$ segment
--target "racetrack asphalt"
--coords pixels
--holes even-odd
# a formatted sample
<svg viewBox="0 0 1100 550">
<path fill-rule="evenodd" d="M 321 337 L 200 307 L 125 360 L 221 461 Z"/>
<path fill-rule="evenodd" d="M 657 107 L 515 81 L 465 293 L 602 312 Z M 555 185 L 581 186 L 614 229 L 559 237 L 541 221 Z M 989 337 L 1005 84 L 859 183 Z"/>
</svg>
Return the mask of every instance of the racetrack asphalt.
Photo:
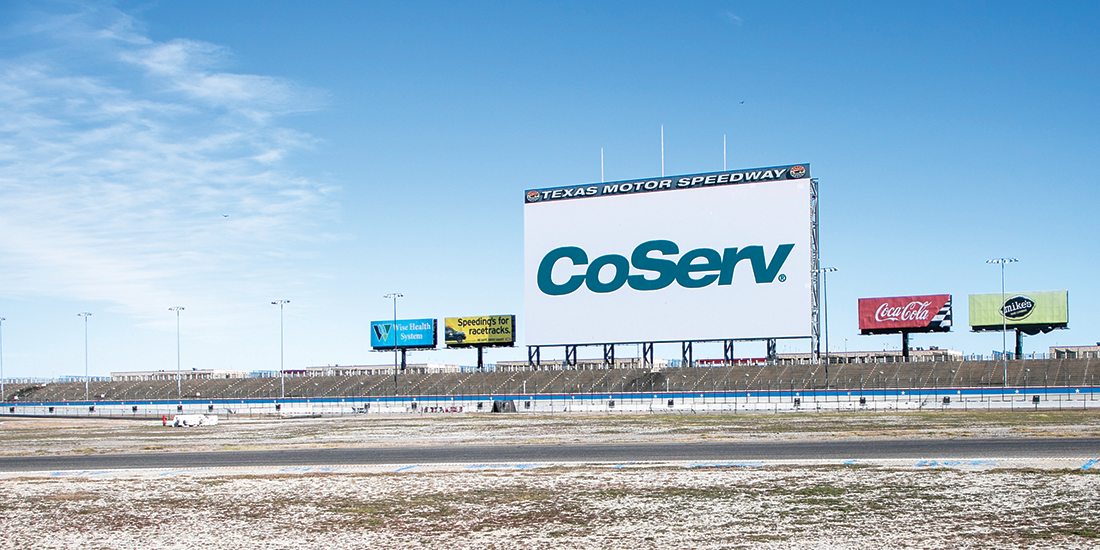
<svg viewBox="0 0 1100 550">
<path fill-rule="evenodd" d="M 1024 438 L 895 439 L 862 439 L 759 441 L 612 443 L 578 444 L 412 446 L 317 448 L 192 452 L 71 455 L 41 455 L 0 457 L 0 472 L 26 472 L 56 470 L 191 468 L 397 464 L 561 463 L 609 463 L 675 461 L 775 461 L 907 459 L 932 460 L 1100 457 L 1100 438 Z"/>
</svg>

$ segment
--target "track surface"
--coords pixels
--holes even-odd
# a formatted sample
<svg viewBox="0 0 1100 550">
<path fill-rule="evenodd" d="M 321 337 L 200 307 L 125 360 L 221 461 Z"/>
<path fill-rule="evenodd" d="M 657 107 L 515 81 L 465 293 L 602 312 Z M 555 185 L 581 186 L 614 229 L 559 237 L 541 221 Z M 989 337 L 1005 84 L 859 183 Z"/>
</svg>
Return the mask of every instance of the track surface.
<svg viewBox="0 0 1100 550">
<path fill-rule="evenodd" d="M 19 472 L 61 470 L 222 467 L 305 466 L 391 464 L 509 463 L 523 462 L 546 463 L 576 462 L 607 463 L 686 460 L 711 461 L 858 459 L 992 459 L 1100 457 L 1100 438 L 1015 438 L 969 439 L 862 439 L 804 441 L 593 444 L 374 447 L 271 450 L 8 457 L 0 457 L 0 472 Z"/>
</svg>

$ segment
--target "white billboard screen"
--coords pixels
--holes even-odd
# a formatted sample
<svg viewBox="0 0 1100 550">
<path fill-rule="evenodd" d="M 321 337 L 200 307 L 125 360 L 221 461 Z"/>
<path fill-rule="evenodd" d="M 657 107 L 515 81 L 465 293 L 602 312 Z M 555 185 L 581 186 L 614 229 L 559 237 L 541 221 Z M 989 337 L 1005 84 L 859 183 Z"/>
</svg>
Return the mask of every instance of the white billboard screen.
<svg viewBox="0 0 1100 550">
<path fill-rule="evenodd" d="M 526 345 L 552 345 L 807 337 L 811 334 L 811 265 L 810 182 L 806 164 L 786 167 L 683 176 L 527 191 L 524 213 Z"/>
</svg>

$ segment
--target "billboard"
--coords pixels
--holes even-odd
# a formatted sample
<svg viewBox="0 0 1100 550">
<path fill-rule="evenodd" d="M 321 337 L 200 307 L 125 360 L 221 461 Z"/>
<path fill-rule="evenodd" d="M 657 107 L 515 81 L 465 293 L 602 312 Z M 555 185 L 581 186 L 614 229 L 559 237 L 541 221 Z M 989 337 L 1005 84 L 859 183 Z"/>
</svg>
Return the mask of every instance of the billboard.
<svg viewBox="0 0 1100 550">
<path fill-rule="evenodd" d="M 969 312 L 970 324 L 973 330 L 1001 330 L 1003 325 L 1010 327 L 1034 326 L 1053 328 L 1066 328 L 1068 324 L 1068 291 L 1023 292 L 969 295 Z"/>
<path fill-rule="evenodd" d="M 864 298 L 858 300 L 859 328 L 863 335 L 908 332 L 946 332 L 950 330 L 952 320 L 951 295 L 927 295 L 923 296 Z"/>
<path fill-rule="evenodd" d="M 497 315 L 493 316 L 445 318 L 445 342 L 448 347 L 505 346 L 513 346 L 515 341 L 515 315 Z"/>
<path fill-rule="evenodd" d="M 532 190 L 526 191 L 524 209 L 526 345 L 550 345 L 655 342 L 741 338 L 809 337 L 811 333 L 811 256 L 810 183 L 808 165 L 784 166 Z"/>
<path fill-rule="evenodd" d="M 371 347 L 376 350 L 380 349 L 384 350 L 422 348 L 434 348 L 437 343 L 436 319 L 423 319 L 372 321 L 370 329 L 371 336 Z"/>
</svg>

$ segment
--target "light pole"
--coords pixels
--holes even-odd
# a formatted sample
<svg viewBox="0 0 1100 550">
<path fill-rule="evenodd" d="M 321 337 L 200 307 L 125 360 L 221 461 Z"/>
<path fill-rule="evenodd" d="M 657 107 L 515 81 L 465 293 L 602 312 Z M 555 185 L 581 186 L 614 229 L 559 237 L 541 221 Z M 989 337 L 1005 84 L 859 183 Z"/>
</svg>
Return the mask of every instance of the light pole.
<svg viewBox="0 0 1100 550">
<path fill-rule="evenodd" d="M 169 307 L 169 311 L 173 311 L 176 313 L 177 321 L 177 396 L 182 403 L 181 375 L 180 346 L 179 313 L 185 309 L 184 307 L 180 306 Z"/>
<path fill-rule="evenodd" d="M 391 332 L 393 336 L 393 344 L 395 356 L 394 361 L 394 378 L 395 396 L 398 394 L 398 358 L 397 335 L 397 323 L 396 302 L 397 298 L 403 297 L 403 294 L 399 293 L 390 293 L 383 296 L 384 298 L 393 300 L 393 325 L 391 328 Z"/>
<path fill-rule="evenodd" d="M 1005 312 L 1005 299 L 1004 268 L 1006 263 L 1015 263 L 1019 261 L 1015 258 L 1002 258 L 1004 257 L 987 260 L 987 264 L 999 264 L 1001 271 L 1001 308 L 1000 308 L 1002 319 L 1002 355 L 1004 374 L 1003 386 L 1007 387 L 1007 366 L 1006 343 L 1007 319 Z"/>
<path fill-rule="evenodd" d="M 83 317 L 85 321 L 85 394 L 85 400 L 88 401 L 89 399 L 88 364 L 88 317 L 92 315 L 92 313 L 87 312 L 77 313 L 78 317 Z"/>
<path fill-rule="evenodd" d="M 828 388 L 828 364 L 829 366 L 828 355 L 829 351 L 828 342 L 827 291 L 827 274 L 838 271 L 836 267 L 825 267 L 819 269 L 822 275 L 822 289 L 823 299 L 822 299 L 824 323 L 825 349 L 825 364 L 826 388 Z M 820 358 L 820 338 L 818 344 L 818 355 Z"/>
<path fill-rule="evenodd" d="M 6 401 L 6 395 L 4 391 L 3 361 L 2 360 L 2 323 L 7 319 L 0 317 L 0 402 Z"/>
<path fill-rule="evenodd" d="M 281 398 L 285 398 L 284 364 L 283 327 L 283 306 L 291 302 L 288 300 L 278 300 L 270 302 L 273 305 L 278 305 L 280 308 L 280 376 Z"/>
</svg>

